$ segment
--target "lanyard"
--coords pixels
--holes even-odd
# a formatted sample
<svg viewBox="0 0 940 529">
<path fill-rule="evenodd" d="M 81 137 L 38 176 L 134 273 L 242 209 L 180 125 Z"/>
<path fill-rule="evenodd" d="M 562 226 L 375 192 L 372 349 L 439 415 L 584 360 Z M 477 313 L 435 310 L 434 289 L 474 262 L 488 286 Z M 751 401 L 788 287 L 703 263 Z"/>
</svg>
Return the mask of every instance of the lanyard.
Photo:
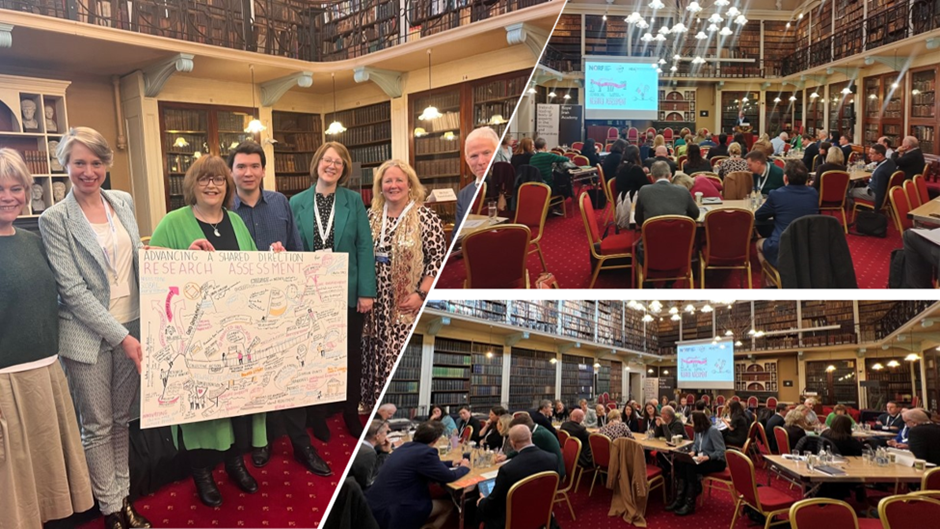
<svg viewBox="0 0 940 529">
<path fill-rule="evenodd" d="M 384 205 L 380 237 L 378 241 L 376 241 L 378 248 L 387 248 L 386 235 L 388 212 L 388 203 Z M 392 235 L 400 224 L 403 219 L 414 205 L 416 201 L 412 200 L 403 210 L 396 220 L 389 231 L 389 235 Z"/>
<path fill-rule="evenodd" d="M 762 192 L 764 186 L 769 179 L 770 165 L 766 165 L 764 174 L 761 176 L 764 178 L 759 177 L 758 180 L 759 184 L 758 191 Z"/>
<path fill-rule="evenodd" d="M 887 427 L 891 427 L 893 422 L 897 419 L 897 417 L 893 417 L 889 415 L 888 416 L 886 420 L 886 425 Z"/>
<path fill-rule="evenodd" d="M 332 203 L 329 216 L 325 230 L 322 224 L 318 205 L 315 198 L 314 203 L 315 220 L 322 244 L 326 247 L 326 243 L 328 236 L 332 229 L 334 219 L 336 199 L 334 195 L 333 205 Z"/>
<path fill-rule="evenodd" d="M 103 193 L 100 196 L 112 237 L 112 249 L 113 255 L 108 253 L 108 249 L 104 246 L 99 237 L 99 244 L 101 246 L 106 266 L 111 273 L 114 283 L 118 282 L 118 273 L 116 268 L 117 252 L 117 231 L 108 205 L 104 198 Z M 83 211 L 86 221 L 91 226 L 94 232 L 92 224 Z"/>
</svg>

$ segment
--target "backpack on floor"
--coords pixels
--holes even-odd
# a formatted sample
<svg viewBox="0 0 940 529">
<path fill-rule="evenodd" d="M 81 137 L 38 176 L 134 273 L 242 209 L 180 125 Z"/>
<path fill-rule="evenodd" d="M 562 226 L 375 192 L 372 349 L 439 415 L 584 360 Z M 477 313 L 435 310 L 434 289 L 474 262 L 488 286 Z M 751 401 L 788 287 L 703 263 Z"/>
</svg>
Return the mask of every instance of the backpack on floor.
<svg viewBox="0 0 940 529">
<path fill-rule="evenodd" d="M 904 288 L 904 278 L 906 261 L 905 256 L 905 251 L 902 249 L 896 249 L 891 252 L 889 272 L 888 288 L 893 289 Z"/>
<path fill-rule="evenodd" d="M 875 236 L 883 238 L 887 236 L 887 219 L 883 214 L 876 212 L 861 211 L 856 214 L 855 227 L 858 234 L 863 235 Z"/>
</svg>

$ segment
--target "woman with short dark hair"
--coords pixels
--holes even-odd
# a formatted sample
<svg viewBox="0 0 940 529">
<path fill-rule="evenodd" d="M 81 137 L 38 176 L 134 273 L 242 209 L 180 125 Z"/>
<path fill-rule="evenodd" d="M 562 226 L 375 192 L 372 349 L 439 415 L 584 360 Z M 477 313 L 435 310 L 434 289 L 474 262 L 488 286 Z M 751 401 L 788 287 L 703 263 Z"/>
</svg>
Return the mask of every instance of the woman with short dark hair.
<svg viewBox="0 0 940 529">
<path fill-rule="evenodd" d="M 687 147 L 687 157 L 681 170 L 689 175 L 699 172 L 712 172 L 712 167 L 709 161 L 702 157 L 700 146 L 693 143 Z"/>
<path fill-rule="evenodd" d="M 729 418 L 723 419 L 728 428 L 722 431 L 725 444 L 735 447 L 743 447 L 747 439 L 749 428 L 749 422 L 745 413 L 743 405 L 738 401 L 732 401 L 728 406 L 729 412 Z"/>
</svg>

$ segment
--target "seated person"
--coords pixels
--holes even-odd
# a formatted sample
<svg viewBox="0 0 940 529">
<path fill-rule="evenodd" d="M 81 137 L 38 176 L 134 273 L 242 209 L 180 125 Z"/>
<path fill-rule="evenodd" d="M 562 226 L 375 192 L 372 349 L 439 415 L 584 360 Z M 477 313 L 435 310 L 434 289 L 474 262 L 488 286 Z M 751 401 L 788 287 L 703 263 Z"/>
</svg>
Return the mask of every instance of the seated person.
<svg viewBox="0 0 940 529">
<path fill-rule="evenodd" d="M 919 146 L 919 140 L 913 136 L 906 136 L 903 139 L 897 151 L 890 157 L 896 165 L 897 169 L 905 172 L 905 179 L 912 179 L 914 175 L 924 172 L 925 160 L 924 156 Z"/>
<path fill-rule="evenodd" d="M 529 161 L 529 165 L 537 168 L 542 176 L 543 182 L 551 187 L 553 194 L 559 194 L 562 190 L 556 188 L 553 175 L 553 164 L 560 162 L 565 162 L 569 161 L 567 157 L 550 152 L 546 146 L 546 142 L 544 138 L 537 138 L 534 143 L 535 151 Z"/>
<path fill-rule="evenodd" d="M 749 170 L 747 162 L 745 159 L 741 158 L 742 150 L 741 144 L 734 142 L 728 146 L 728 152 L 729 158 L 722 161 L 718 167 L 718 173 L 720 178 L 723 179 L 732 172 Z"/>
<path fill-rule="evenodd" d="M 670 171 L 670 175 L 674 175 L 676 173 L 677 169 L 676 163 L 668 155 L 668 149 L 664 146 L 656 147 L 655 153 L 655 157 L 646 159 L 643 164 L 649 169 L 651 169 L 653 164 L 657 162 L 661 162 L 666 163 Z"/>
<path fill-rule="evenodd" d="M 811 169 L 816 156 L 820 153 L 820 143 L 827 140 L 827 134 L 825 130 L 819 129 L 816 132 L 815 138 L 809 141 L 811 139 L 804 139 L 803 145 L 804 151 L 803 158 L 803 162 L 806 167 Z"/>
<path fill-rule="evenodd" d="M 428 418 L 429 421 L 440 421 L 444 427 L 444 433 L 443 435 L 449 438 L 457 434 L 457 427 L 452 417 L 448 414 L 444 412 L 440 406 L 431 404 L 430 409 L 430 414 Z"/>
<path fill-rule="evenodd" d="M 548 430 L 551 434 L 557 438 L 557 433 L 552 423 L 552 415 L 554 410 L 552 400 L 545 399 L 540 401 L 539 408 L 534 410 L 529 410 L 530 417 L 534 423 Z"/>
<path fill-rule="evenodd" d="M 617 169 L 615 177 L 615 188 L 616 192 L 615 201 L 621 197 L 631 201 L 640 188 L 650 184 L 649 180 L 639 159 L 639 151 L 636 146 L 630 145 L 625 148 L 620 164 Z M 605 177 L 610 178 L 606 172 Z"/>
<path fill-rule="evenodd" d="M 552 418 L 553 422 L 562 423 L 568 420 L 569 411 L 562 400 L 559 399 L 554 402 L 554 410 L 552 414 Z"/>
<path fill-rule="evenodd" d="M 675 409 L 671 406 L 667 405 L 660 410 L 660 416 L 656 418 L 655 437 L 663 437 L 670 439 L 675 435 L 681 435 L 684 439 L 687 438 L 685 429 L 682 421 L 677 416 Z"/>
<path fill-rule="evenodd" d="M 728 405 L 729 413 L 729 418 L 723 420 L 728 427 L 721 431 L 725 444 L 734 447 L 743 447 L 748 437 L 750 424 L 745 413 L 743 405 L 738 401 L 733 401 Z"/>
<path fill-rule="evenodd" d="M 861 457 L 863 450 L 863 444 L 852 436 L 852 423 L 848 415 L 838 415 L 832 422 L 831 427 L 823 432 L 820 437 L 830 440 L 840 455 L 846 457 Z M 825 483 L 820 487 L 818 496 L 839 499 L 845 498 L 851 490 L 859 488 L 861 485 L 842 483 Z"/>
<path fill-rule="evenodd" d="M 853 151 L 852 146 L 852 137 L 851 133 L 846 132 L 840 136 L 839 143 L 840 150 L 842 151 L 844 159 L 847 162 L 849 158 Z"/>
<path fill-rule="evenodd" d="M 886 442 L 887 445 L 895 448 L 904 449 L 909 449 L 909 432 L 910 430 L 907 424 L 904 425 L 895 437 Z M 909 408 L 902 408 L 899 417 L 903 417 L 903 413 L 907 412 Z"/>
<path fill-rule="evenodd" d="M 826 426 L 831 426 L 833 421 L 837 416 L 844 415 L 848 417 L 853 427 L 856 424 L 854 419 L 849 415 L 846 406 L 841 404 L 837 404 L 830 413 L 827 417 L 825 421 Z"/>
<path fill-rule="evenodd" d="M 633 438 L 630 427 L 622 419 L 621 411 L 614 409 L 607 412 L 607 422 L 604 426 L 600 428 L 599 433 L 606 436 L 613 441 L 614 440 L 622 437 Z"/>
<path fill-rule="evenodd" d="M 392 450 L 392 445 L 387 436 L 390 430 L 388 422 L 381 419 L 375 419 L 370 423 L 360 447 L 350 468 L 350 473 L 363 490 L 369 489 L 382 466 L 390 455 Z"/>
<path fill-rule="evenodd" d="M 491 493 L 485 498 L 479 499 L 477 503 L 478 515 L 478 522 L 483 524 L 486 529 L 501 529 L 505 527 L 508 494 L 513 485 L 528 477 L 541 472 L 555 471 L 556 460 L 550 454 L 541 450 L 533 443 L 531 433 L 528 428 L 523 425 L 515 425 L 509 431 L 509 443 L 517 455 L 510 461 L 499 468 L 494 486 Z"/>
<path fill-rule="evenodd" d="M 875 423 L 875 428 L 879 429 L 886 432 L 899 432 L 904 426 L 904 420 L 902 416 L 903 409 L 901 409 L 895 401 L 888 401 L 886 404 L 886 412 L 879 415 Z"/>
<path fill-rule="evenodd" d="M 712 167 L 709 161 L 702 157 L 700 148 L 697 144 L 688 145 L 687 157 L 683 165 L 680 169 L 687 174 L 692 175 L 698 172 L 712 172 Z"/>
<path fill-rule="evenodd" d="M 710 149 L 707 157 L 709 161 L 716 156 L 728 156 L 728 147 L 726 143 L 729 137 L 723 133 L 718 135 L 718 145 Z"/>
<path fill-rule="evenodd" d="M 687 154 L 687 147 L 694 142 L 694 137 L 690 134 L 686 134 L 682 140 L 682 144 L 678 143 L 679 139 L 674 145 L 676 146 L 675 154 L 677 158 L 678 157 Z"/>
<path fill-rule="evenodd" d="M 776 266 L 781 235 L 794 220 L 804 216 L 818 214 L 818 192 L 810 186 L 806 186 L 808 173 L 800 160 L 789 160 L 786 164 L 784 171 L 784 178 L 785 186 L 775 190 L 769 194 L 766 201 L 755 213 L 755 220 L 761 220 L 774 219 L 774 230 L 770 237 L 757 240 L 758 255 L 761 262 L 767 260 L 771 265 Z"/>
<path fill-rule="evenodd" d="M 774 428 L 778 426 L 783 427 L 785 423 L 785 418 L 788 405 L 783 403 L 778 403 L 776 407 L 774 415 L 769 418 L 765 426 L 765 432 L 767 436 L 769 446 L 774 454 L 778 452 L 776 438 L 774 432 Z"/>
<path fill-rule="evenodd" d="M 816 167 L 815 176 L 811 185 L 818 191 L 820 187 L 821 178 L 824 173 L 828 171 L 845 171 L 846 169 L 845 161 L 843 157 L 843 153 L 841 149 L 830 149 L 827 152 L 825 162 L 820 164 Z"/>
<path fill-rule="evenodd" d="M 895 162 L 885 157 L 886 149 L 882 144 L 874 144 L 869 147 L 868 155 L 871 161 L 875 164 L 875 168 L 869 181 L 867 186 L 853 188 L 849 190 L 849 199 L 854 199 L 860 198 L 874 203 L 876 211 L 880 211 L 886 197 L 887 189 L 891 176 L 896 170 Z"/>
<path fill-rule="evenodd" d="M 581 452 L 578 463 L 581 467 L 588 468 L 593 467 L 593 462 L 589 440 L 589 433 L 583 424 L 584 416 L 584 412 L 579 409 L 575 409 L 570 413 L 569 420 L 565 422 L 561 425 L 560 429 L 566 431 L 573 437 L 581 440 Z"/>
<path fill-rule="evenodd" d="M 480 431 L 479 435 L 489 449 L 496 450 L 502 447 L 503 439 L 497 428 L 498 421 L 501 416 L 508 414 L 508 411 L 500 405 L 495 405 L 490 410 L 488 419 L 483 425 Z"/>
<path fill-rule="evenodd" d="M 925 460 L 929 463 L 940 465 L 940 425 L 931 422 L 926 412 L 920 407 L 906 411 L 903 415 L 904 420 L 909 429 L 909 435 L 908 440 L 909 448 L 916 458 Z"/>
<path fill-rule="evenodd" d="M 694 220 L 698 219 L 700 211 L 688 189 L 669 183 L 672 173 L 668 164 L 663 161 L 656 161 L 651 168 L 651 175 L 656 179 L 654 184 L 645 186 L 639 190 L 634 210 L 634 216 L 636 225 L 639 229 L 647 219 L 663 215 L 686 215 Z M 637 249 L 638 262 L 642 262 L 643 241 L 641 239 Z"/>
<path fill-rule="evenodd" d="M 706 129 L 702 129 L 698 133 L 702 140 L 697 142 L 701 147 L 706 147 L 711 148 L 717 146 L 713 140 L 712 136 Z"/>
<path fill-rule="evenodd" d="M 787 433 L 791 452 L 801 438 L 806 436 L 808 431 L 812 431 L 812 426 L 809 425 L 803 412 L 797 408 L 788 412 L 785 418 L 784 428 Z"/>
<path fill-rule="evenodd" d="M 813 165 L 811 168 L 807 168 L 813 173 L 817 167 L 821 165 L 826 161 L 829 151 L 832 150 L 830 142 L 826 141 L 819 142 L 819 149 L 818 154 L 814 157 L 813 161 Z"/>
<path fill-rule="evenodd" d="M 588 405 L 588 401 L 585 399 L 580 399 L 579 404 L 580 409 L 584 412 L 585 416 L 583 423 L 585 427 L 590 428 L 594 428 L 598 427 L 598 417 L 594 409 Z"/>
<path fill-rule="evenodd" d="M 529 164 L 531 158 L 535 153 L 534 141 L 529 137 L 523 137 L 518 143 L 512 157 L 511 157 L 510 162 L 514 169 L 518 171 L 519 166 Z"/>
<path fill-rule="evenodd" d="M 611 150 L 603 160 L 601 163 L 605 179 L 609 179 L 615 177 L 622 160 L 623 155 L 629 144 L 624 139 L 619 139 L 611 146 Z"/>
<path fill-rule="evenodd" d="M 789 141 L 789 136 L 786 131 L 779 133 L 779 136 L 771 140 L 771 143 L 774 148 L 774 152 L 773 155 L 780 156 L 784 154 L 785 146 Z"/>
<path fill-rule="evenodd" d="M 460 419 L 457 422 L 457 427 L 458 435 L 462 436 L 464 431 L 467 427 L 471 428 L 471 434 L 469 440 L 474 442 L 479 443 L 481 438 L 480 435 L 481 426 L 479 421 L 473 417 L 471 412 L 468 406 L 464 405 L 460 409 L 458 414 Z"/>
<path fill-rule="evenodd" d="M 533 422 L 530 416 L 525 415 L 521 415 L 517 417 L 514 417 L 510 423 L 510 432 L 512 427 L 519 425 L 524 425 L 532 432 L 532 442 L 539 448 L 544 451 L 554 455 L 556 459 L 557 471 L 562 479 L 565 475 L 565 470 L 563 456 L 557 435 L 552 432 Z M 504 453 L 497 456 L 497 462 L 499 462 L 514 458 L 518 453 L 510 446 L 508 450 L 504 450 Z"/>
<path fill-rule="evenodd" d="M 763 195 L 767 195 L 772 191 L 785 185 L 783 177 L 784 170 L 769 161 L 767 156 L 762 152 L 758 150 L 752 150 L 745 157 L 749 171 L 753 174 L 754 180 L 754 189 L 758 191 Z"/>
<path fill-rule="evenodd" d="M 595 140 L 592 138 L 587 138 L 584 143 L 581 154 L 588 158 L 589 164 L 591 167 L 595 167 L 597 165 L 601 163 L 600 158 L 597 152 Z"/>
<path fill-rule="evenodd" d="M 366 498 L 376 520 L 382 529 L 418 529 L 433 521 L 440 525 L 454 507 L 450 499 L 432 500 L 429 485 L 433 483 L 448 483 L 458 480 L 470 471 L 470 462 L 464 458 L 456 467 L 452 461 L 442 461 L 437 450 L 433 446 L 443 434 L 443 424 L 437 421 L 429 421 L 419 425 L 412 441 L 401 446 L 389 456 L 373 484 L 366 492 Z"/>
</svg>

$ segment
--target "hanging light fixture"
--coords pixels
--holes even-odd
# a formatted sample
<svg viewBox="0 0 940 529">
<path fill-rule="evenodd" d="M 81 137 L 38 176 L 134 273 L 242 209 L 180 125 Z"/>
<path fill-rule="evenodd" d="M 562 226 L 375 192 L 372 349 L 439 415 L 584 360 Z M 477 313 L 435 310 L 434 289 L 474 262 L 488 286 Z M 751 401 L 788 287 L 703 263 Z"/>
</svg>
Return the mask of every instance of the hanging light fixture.
<svg viewBox="0 0 940 529">
<path fill-rule="evenodd" d="M 487 124 L 490 125 L 501 125 L 507 122 L 506 121 L 505 118 L 499 113 L 492 115 Z M 564 97 L 566 99 L 571 98 L 567 93 Z"/>
<path fill-rule="evenodd" d="M 571 96 L 569 93 L 565 93 L 565 96 L 564 94 L 563 99 L 568 100 L 572 97 Z"/>
<path fill-rule="evenodd" d="M 737 25 L 741 25 L 742 26 L 747 24 L 748 23 L 748 19 L 742 14 L 736 17 L 734 21 Z"/>
<path fill-rule="evenodd" d="M 527 92 L 527 93 L 532 94 L 536 94 L 537 92 L 538 91 L 534 88 L 536 87 L 530 87 Z"/>
<path fill-rule="evenodd" d="M 707 30 L 710 32 L 714 32 L 719 30 L 719 28 L 716 23 L 712 23 L 708 26 Z"/>
<path fill-rule="evenodd" d="M 434 105 L 430 105 L 424 109 L 422 113 L 418 118 L 419 120 L 427 121 L 440 118 L 442 115 Z M 431 49 L 427 50 L 428 60 L 428 90 L 432 90 L 431 73 Z"/>
<path fill-rule="evenodd" d="M 693 13 L 697 13 L 702 11 L 703 9 L 699 4 L 698 2 L 693 0 L 686 8 L 689 11 Z"/>
<path fill-rule="evenodd" d="M 669 31 L 674 34 L 684 33 L 688 31 L 688 29 L 683 23 L 679 22 L 680 23 L 675 24 L 671 30 Z"/>
<path fill-rule="evenodd" d="M 699 56 L 697 56 L 692 61 L 691 60 L 692 64 L 703 64 L 706 62 L 705 59 Z"/>
<path fill-rule="evenodd" d="M 815 99 L 820 97 L 820 96 L 815 90 L 810 96 L 811 99 Z"/>
<path fill-rule="evenodd" d="M 733 6 L 727 10 L 727 12 L 728 16 L 733 17 L 737 16 L 742 13 L 735 7 Z"/>
<path fill-rule="evenodd" d="M 724 27 L 720 30 L 719 34 L 723 36 L 729 36 L 733 34 L 733 30 L 730 29 L 730 27 Z"/>
<path fill-rule="evenodd" d="M 665 6 L 661 0 L 652 0 L 648 5 L 651 9 L 656 10 L 664 8 Z"/>
<path fill-rule="evenodd" d="M 739 347 L 743 346 L 743 342 L 741 340 L 737 340 L 735 343 L 736 348 L 737 347 Z"/>
<path fill-rule="evenodd" d="M 416 127 L 414 130 L 414 136 L 417 137 L 422 137 L 427 135 L 428 134 L 426 130 L 422 127 Z"/>
<path fill-rule="evenodd" d="M 707 34 L 703 31 L 699 31 L 695 36 L 696 39 L 699 40 L 703 40 L 708 38 Z"/>
<path fill-rule="evenodd" d="M 893 368 L 900 366 L 900 363 L 896 360 L 892 360 L 886 363 L 887 366 Z"/>
<path fill-rule="evenodd" d="M 672 72 L 676 72 L 678 71 L 678 67 L 676 65 L 672 65 L 670 68 L 671 73 Z"/>
<path fill-rule="evenodd" d="M 266 129 L 260 120 L 253 116 L 253 118 L 248 124 L 244 131 L 247 133 L 258 134 Z M 255 95 L 254 72 L 253 65 L 250 64 L 249 67 L 251 75 L 251 83 L 252 105 L 252 112 L 254 115 L 255 109 Z"/>
<path fill-rule="evenodd" d="M 714 2 L 715 7 L 722 7 L 727 6 L 731 3 L 730 2 L 729 0 L 715 0 L 715 4 Z"/>
<path fill-rule="evenodd" d="M 335 78 L 335 74 L 331 73 L 332 84 L 333 90 L 333 113 L 334 121 L 330 123 L 330 124 L 325 133 L 329 135 L 336 135 L 342 133 L 346 131 L 346 129 L 336 117 L 336 101 Z"/>
<path fill-rule="evenodd" d="M 180 136 L 175 140 L 173 145 L 178 148 L 182 148 L 186 147 L 190 145 L 186 138 L 182 136 Z"/>
<path fill-rule="evenodd" d="M 781 102 L 781 98 L 777 97 L 775 97 L 773 101 L 775 103 L 779 103 Z"/>
<path fill-rule="evenodd" d="M 724 18 L 720 15 L 717 13 L 713 13 L 707 20 L 712 23 L 716 24 L 724 22 Z"/>
<path fill-rule="evenodd" d="M 645 314 L 643 318 L 642 317 L 642 321 L 648 323 L 653 321 L 654 320 L 653 316 L 649 314 Z"/>
<path fill-rule="evenodd" d="M 789 101 L 794 102 L 797 100 L 796 96 L 790 96 Z"/>
<path fill-rule="evenodd" d="M 643 19 L 641 19 L 636 22 L 636 26 L 640 29 L 646 29 L 650 27 L 650 24 Z"/>
<path fill-rule="evenodd" d="M 884 369 L 884 366 L 880 363 L 875 363 L 872 367 L 872 369 L 877 371 L 880 370 Z"/>
<path fill-rule="evenodd" d="M 694 306 L 690 303 L 685 306 L 684 309 L 685 311 L 691 314 L 692 314 L 696 311 L 695 310 Z"/>
<path fill-rule="evenodd" d="M 553 90 L 548 93 L 547 97 L 552 98 L 557 97 L 557 95 Z"/>
<path fill-rule="evenodd" d="M 832 365 L 834 364 L 829 364 L 826 368 L 826 372 L 829 373 L 830 373 L 836 370 L 836 366 Z"/>
<path fill-rule="evenodd" d="M 705 313 L 709 313 L 713 311 L 713 308 L 708 304 L 706 304 L 702 307 L 701 312 Z"/>
<path fill-rule="evenodd" d="M 912 352 L 906 356 L 904 360 L 910 362 L 920 360 L 920 358 L 917 354 Z"/>
</svg>

